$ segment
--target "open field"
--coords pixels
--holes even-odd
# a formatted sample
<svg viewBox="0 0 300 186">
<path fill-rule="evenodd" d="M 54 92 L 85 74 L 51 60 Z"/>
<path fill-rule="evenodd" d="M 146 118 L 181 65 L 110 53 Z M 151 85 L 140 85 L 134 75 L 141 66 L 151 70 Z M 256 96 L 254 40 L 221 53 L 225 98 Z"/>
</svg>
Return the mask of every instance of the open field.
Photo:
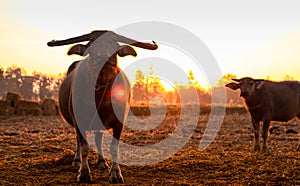
<svg viewBox="0 0 300 186">
<path fill-rule="evenodd" d="M 210 146 L 202 152 L 198 150 L 199 144 L 205 129 L 209 116 L 208 111 L 201 114 L 195 130 L 187 144 L 172 156 L 158 163 L 142 166 L 131 166 L 122 164 L 121 169 L 126 185 L 226 185 L 230 184 L 243 185 L 300 185 L 300 151 L 297 150 L 299 134 L 286 134 L 286 130 L 290 129 L 300 132 L 300 126 L 299 121 L 293 120 L 285 124 L 274 122 L 271 126 L 279 126 L 277 130 L 272 132 L 269 136 L 269 145 L 270 151 L 266 153 L 260 152 L 253 152 L 254 141 L 252 128 L 248 114 L 242 109 L 231 109 L 227 111 L 221 128 L 216 138 Z M 0 116 L 0 185 L 81 185 L 76 182 L 78 168 L 71 166 L 75 149 L 75 139 L 74 130 L 63 122 L 59 116 Z M 121 138 L 123 143 L 140 146 L 154 144 L 170 136 L 175 129 L 179 120 L 180 113 L 177 107 L 167 108 L 167 113 L 160 125 L 148 131 L 136 131 L 125 128 Z M 103 171 L 93 166 L 96 161 L 96 152 L 92 151 L 89 157 L 92 172 L 93 184 L 107 185 L 109 170 Z M 144 118 L 151 113 L 146 108 L 136 108 L 131 109 L 139 118 Z M 128 117 L 128 124 L 137 120 L 133 117 Z M 190 124 L 188 118 L 183 118 L 188 128 Z M 126 160 L 126 152 L 121 152 L 121 158 Z M 108 156 L 108 150 L 104 148 L 104 154 Z M 162 115 L 152 115 L 153 119 Z"/>
</svg>

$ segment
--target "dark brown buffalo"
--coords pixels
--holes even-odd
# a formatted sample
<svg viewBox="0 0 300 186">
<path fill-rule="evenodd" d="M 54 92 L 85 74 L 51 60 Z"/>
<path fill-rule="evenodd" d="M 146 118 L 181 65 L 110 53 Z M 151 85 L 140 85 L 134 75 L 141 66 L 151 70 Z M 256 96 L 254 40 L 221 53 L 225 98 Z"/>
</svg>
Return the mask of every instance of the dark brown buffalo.
<svg viewBox="0 0 300 186">
<path fill-rule="evenodd" d="M 113 138 L 110 149 L 112 160 L 112 164 L 110 172 L 110 177 L 109 181 L 115 183 L 123 183 L 123 179 L 119 165 L 119 141 L 123 126 L 128 112 L 130 96 L 130 85 L 124 73 L 118 68 L 117 59 L 118 54 L 121 58 L 128 55 L 137 56 L 136 52 L 130 45 L 146 49 L 153 50 L 158 49 L 154 41 L 153 44 L 140 42 L 122 36 L 110 31 L 94 31 L 89 34 L 84 35 L 64 40 L 55 40 L 48 42 L 48 46 L 58 46 L 71 44 L 85 41 L 89 41 L 86 45 L 82 44 L 78 44 L 70 48 L 68 55 L 75 54 L 87 57 L 83 60 L 75 62 L 69 67 L 66 78 L 62 83 L 59 93 L 59 105 L 61 116 L 70 124 L 75 127 L 77 138 L 77 150 L 73 164 L 80 164 L 78 182 L 91 182 L 90 171 L 87 158 L 88 158 L 89 148 L 86 137 L 86 130 L 95 130 L 112 129 L 113 133 Z M 74 91 L 76 77 L 83 79 L 82 90 L 89 82 L 89 77 L 95 75 L 96 82 L 92 88 L 94 95 L 93 100 L 87 100 L 86 96 L 81 96 L 78 103 L 72 99 L 76 96 Z M 94 101 L 97 113 L 101 121 L 98 127 L 90 126 L 91 120 L 96 114 L 84 109 L 78 114 L 84 114 L 79 117 L 77 113 L 75 114 L 75 106 L 84 108 Z M 102 149 L 102 132 L 95 134 L 95 139 L 98 150 L 98 165 L 103 168 L 108 167 L 104 159 Z M 83 117 L 86 124 L 79 124 L 78 118 Z M 120 45 L 119 43 L 130 44 L 128 45 Z"/>
<path fill-rule="evenodd" d="M 231 82 L 225 86 L 234 90 L 238 89 L 242 90 L 240 96 L 243 97 L 249 113 L 250 113 L 252 119 L 252 123 L 255 131 L 255 146 L 254 150 L 260 150 L 259 137 L 259 122 L 263 120 L 263 131 L 262 135 L 263 139 L 263 150 L 266 151 L 268 150 L 267 143 L 268 132 L 270 124 L 270 121 L 275 121 L 286 122 L 297 116 L 300 119 L 300 82 L 296 81 L 290 81 L 276 82 L 258 79 L 254 79 L 248 77 L 240 79 L 232 79 L 239 83 Z"/>
</svg>

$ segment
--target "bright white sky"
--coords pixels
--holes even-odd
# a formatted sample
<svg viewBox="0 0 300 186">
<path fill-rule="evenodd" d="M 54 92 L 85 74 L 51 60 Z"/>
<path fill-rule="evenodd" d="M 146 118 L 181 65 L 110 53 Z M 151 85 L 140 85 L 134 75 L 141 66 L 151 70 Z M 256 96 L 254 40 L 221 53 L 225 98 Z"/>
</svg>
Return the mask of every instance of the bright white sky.
<svg viewBox="0 0 300 186">
<path fill-rule="evenodd" d="M 256 78 L 264 78 L 269 75 L 272 80 L 281 80 L 287 74 L 300 81 L 300 10 L 300 1 L 292 0 L 262 1 L 254 0 L 248 1 L 234 0 L 188 1 L 162 0 L 142 1 L 138 0 L 122 1 L 110 1 L 88 0 L 84 1 L 56 0 L 47 1 L 35 0 L 0 0 L 0 7 L 0 41 L 1 67 L 11 66 L 13 64 L 23 67 L 30 73 L 35 70 L 46 73 L 57 74 L 66 70 L 71 63 L 79 58 L 66 56 L 68 46 L 52 48 L 47 47 L 46 43 L 53 39 L 64 39 L 75 36 L 85 34 L 93 30 L 100 29 L 113 30 L 121 26 L 132 23 L 144 21 L 160 21 L 175 24 L 190 31 L 206 44 L 216 59 L 223 74 L 232 73 L 239 77 L 250 76 Z M 160 68 L 157 63 L 153 64 L 154 71 Z M 148 65 L 142 70 L 147 74 Z M 144 54 L 138 51 L 138 58 Z M 138 40 L 133 33 L 130 37 Z M 132 59 L 127 57 L 124 63 Z M 133 72 L 129 77 L 134 78 Z M 199 79 L 203 78 L 199 72 Z M 151 50 L 147 54 L 151 56 Z M 150 41 L 156 38 L 149 38 Z M 184 82 L 185 80 L 177 80 Z"/>
</svg>

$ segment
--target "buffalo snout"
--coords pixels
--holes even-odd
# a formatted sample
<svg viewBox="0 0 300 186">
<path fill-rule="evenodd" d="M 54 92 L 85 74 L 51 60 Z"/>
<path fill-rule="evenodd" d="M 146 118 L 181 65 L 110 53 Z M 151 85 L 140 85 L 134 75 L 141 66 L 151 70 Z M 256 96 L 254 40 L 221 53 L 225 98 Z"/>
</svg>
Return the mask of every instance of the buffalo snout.
<svg viewBox="0 0 300 186">
<path fill-rule="evenodd" d="M 249 92 L 247 91 L 242 91 L 240 95 L 240 97 L 245 97 L 243 98 L 250 96 Z"/>
</svg>

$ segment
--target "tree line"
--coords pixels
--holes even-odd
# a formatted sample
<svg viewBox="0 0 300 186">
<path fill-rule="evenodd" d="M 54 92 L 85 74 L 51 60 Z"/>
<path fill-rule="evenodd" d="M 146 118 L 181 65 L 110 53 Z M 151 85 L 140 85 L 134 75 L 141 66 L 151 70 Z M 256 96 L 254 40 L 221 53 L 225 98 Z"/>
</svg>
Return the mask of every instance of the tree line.
<svg viewBox="0 0 300 186">
<path fill-rule="evenodd" d="M 212 93 L 216 101 L 221 104 L 230 104 L 234 105 L 243 103 L 239 96 L 239 91 L 234 91 L 230 89 L 226 89 L 226 100 L 223 100 L 223 93 L 222 88 L 226 83 L 230 82 L 232 78 L 236 78 L 236 76 L 232 74 L 227 74 L 223 76 L 215 86 L 207 90 L 200 85 L 198 81 L 194 79 L 194 73 L 190 70 L 187 76 L 187 83 L 174 82 L 173 90 L 167 90 L 160 79 L 156 77 L 152 67 L 150 67 L 150 73 L 146 74 L 139 70 L 136 71 L 135 79 L 131 86 L 132 90 L 132 98 L 131 103 L 137 105 L 153 103 L 154 104 L 160 104 L 164 101 L 164 104 L 180 104 L 184 103 L 191 104 L 210 104 Z M 33 100 L 41 100 L 48 98 L 57 99 L 59 88 L 62 82 L 65 77 L 66 73 L 63 73 L 56 76 L 44 74 L 39 72 L 33 72 L 31 76 L 25 74 L 25 69 L 14 65 L 3 70 L 5 69 L 0 67 L 0 98 L 4 99 L 7 92 L 10 91 L 20 93 L 24 99 Z M 295 79 L 287 74 L 283 79 L 286 80 L 290 80 Z M 184 100 L 180 99 L 184 96 Z M 266 79 L 270 78 L 268 75 Z M 197 96 L 194 95 L 195 91 Z"/>
<path fill-rule="evenodd" d="M 20 93 L 24 99 L 33 100 L 42 100 L 46 98 L 51 98 L 56 99 L 57 97 L 59 88 L 61 83 L 64 78 L 63 73 L 57 76 L 49 75 L 34 71 L 30 76 L 25 74 L 25 69 L 13 65 L 9 67 L 7 67 L 5 71 L 4 68 L 0 68 L 0 98 L 4 99 L 8 91 Z"/>
</svg>

